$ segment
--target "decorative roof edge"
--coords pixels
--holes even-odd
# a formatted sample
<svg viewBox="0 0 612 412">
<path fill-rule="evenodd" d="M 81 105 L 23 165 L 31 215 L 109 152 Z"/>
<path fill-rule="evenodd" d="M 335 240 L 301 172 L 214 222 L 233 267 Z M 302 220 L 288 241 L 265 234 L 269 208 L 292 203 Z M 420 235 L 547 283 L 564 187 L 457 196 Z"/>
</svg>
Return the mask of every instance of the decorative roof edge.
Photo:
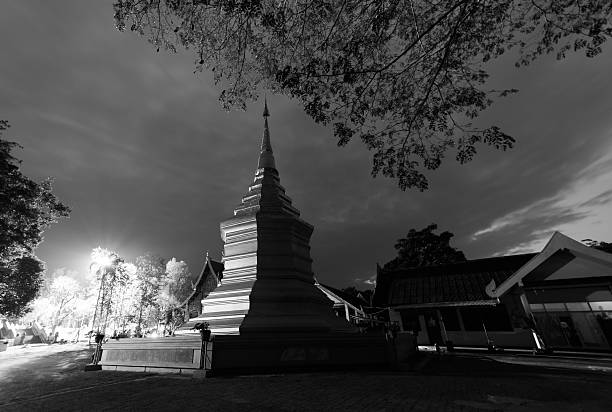
<svg viewBox="0 0 612 412">
<path fill-rule="evenodd" d="M 559 250 L 565 249 L 575 256 L 597 261 L 612 266 L 612 254 L 607 253 L 587 246 L 557 231 L 555 231 L 541 252 L 536 255 L 498 286 L 496 286 L 493 280 L 488 284 L 485 290 L 488 296 L 494 298 L 498 298 L 535 269 Z"/>
<path fill-rule="evenodd" d="M 205 261 L 201 270 L 200 274 L 197 279 L 195 283 L 192 282 L 192 293 L 176 307 L 182 307 L 186 305 L 194 296 L 197 292 L 197 287 L 202 281 L 206 272 L 206 268 L 208 267 L 210 271 L 217 280 L 217 285 L 219 282 L 219 277 L 215 271 L 212 263 L 213 259 L 210 259 L 208 251 L 207 250 Z M 222 265 L 222 262 L 216 262 L 218 263 Z"/>
</svg>

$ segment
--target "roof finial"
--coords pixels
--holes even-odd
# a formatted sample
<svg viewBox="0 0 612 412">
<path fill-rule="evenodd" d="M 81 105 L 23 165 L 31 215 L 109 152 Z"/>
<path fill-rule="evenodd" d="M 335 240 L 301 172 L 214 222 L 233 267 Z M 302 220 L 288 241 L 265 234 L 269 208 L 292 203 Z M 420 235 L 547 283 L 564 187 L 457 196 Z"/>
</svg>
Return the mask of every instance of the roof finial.
<svg viewBox="0 0 612 412">
<path fill-rule="evenodd" d="M 272 148 L 270 140 L 270 135 L 269 131 L 268 122 L 269 112 L 267 104 L 267 96 L 265 96 L 264 103 L 264 110 L 263 115 L 265 120 L 264 125 L 264 131 L 261 145 L 261 149 L 260 156 L 258 164 L 258 169 L 267 168 L 271 168 L 275 169 L 275 165 Z"/>
<path fill-rule="evenodd" d="M 267 104 L 267 97 L 265 94 L 264 101 L 264 110 L 263 115 L 264 117 L 268 117 L 270 116 Z"/>
</svg>

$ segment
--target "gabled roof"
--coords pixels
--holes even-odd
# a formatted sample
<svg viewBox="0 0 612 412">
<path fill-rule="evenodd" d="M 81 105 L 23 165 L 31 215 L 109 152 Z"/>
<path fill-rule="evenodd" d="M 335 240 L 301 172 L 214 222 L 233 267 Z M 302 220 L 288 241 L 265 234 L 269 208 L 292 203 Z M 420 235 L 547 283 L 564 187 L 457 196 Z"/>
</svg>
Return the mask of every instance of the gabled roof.
<svg viewBox="0 0 612 412">
<path fill-rule="evenodd" d="M 364 306 L 366 306 L 369 304 L 364 300 L 360 298 L 349 294 L 340 290 L 327 285 L 321 284 L 317 282 L 316 285 L 321 289 L 323 289 L 324 293 L 333 295 L 339 300 L 345 302 L 351 306 L 355 309 L 362 311 Z"/>
<path fill-rule="evenodd" d="M 555 232 L 541 252 L 537 254 L 511 276 L 501 282 L 496 280 L 495 283 L 488 285 L 487 292 L 488 296 L 494 298 L 501 296 L 513 286 L 518 283 L 523 281 L 529 274 L 534 275 L 539 278 L 543 278 L 550 274 L 559 270 L 575 259 L 579 259 L 593 264 L 599 267 L 608 268 L 612 274 L 612 254 L 607 253 L 597 249 L 589 247 L 559 232 Z M 576 273 L 575 277 L 582 277 L 585 273 Z M 585 275 L 592 275 L 588 273 Z"/>
<path fill-rule="evenodd" d="M 215 285 L 222 279 L 224 266 L 223 263 L 210 259 L 207 252 L 205 261 L 199 276 L 196 281 L 192 286 L 193 291 L 180 305 L 181 307 L 184 306 L 198 295 L 203 288 L 205 288 L 205 284 L 211 277 L 215 284 Z"/>
<path fill-rule="evenodd" d="M 514 255 L 473 260 L 443 265 L 415 268 L 407 268 L 390 271 L 380 271 L 377 281 L 376 305 L 381 306 L 411 306 L 415 307 L 432 306 L 451 306 L 471 304 L 492 304 L 492 298 L 485 293 L 485 288 L 492 280 L 501 283 L 511 276 L 518 269 L 535 256 L 535 254 Z"/>
</svg>

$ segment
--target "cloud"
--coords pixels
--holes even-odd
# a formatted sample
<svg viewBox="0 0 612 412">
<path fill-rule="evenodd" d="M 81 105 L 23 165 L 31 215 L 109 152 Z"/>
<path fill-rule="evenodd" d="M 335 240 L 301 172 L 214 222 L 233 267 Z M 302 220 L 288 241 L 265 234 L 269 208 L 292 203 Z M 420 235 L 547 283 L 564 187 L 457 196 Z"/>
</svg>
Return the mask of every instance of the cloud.
<svg viewBox="0 0 612 412">
<path fill-rule="evenodd" d="M 360 285 L 362 284 L 370 286 L 376 286 L 376 275 L 373 275 L 368 278 L 364 279 L 365 278 L 355 278 L 354 281 L 355 284 Z"/>
<path fill-rule="evenodd" d="M 228 217 L 252 181 L 262 129 L 262 101 L 249 104 L 247 112 L 223 112 L 217 100 L 220 90 L 213 86 L 209 72 L 194 76 L 192 51 L 175 54 L 159 53 L 137 34 L 116 32 L 112 17 L 112 0 L 89 2 L 70 0 L 55 2 L 6 2 L 0 14 L 0 34 L 5 58 L 0 59 L 0 115 L 12 122 L 11 136 L 25 147 L 19 152 L 24 172 L 33 178 L 56 176 L 55 193 L 74 210 L 70 219 L 51 227 L 37 253 L 52 268 L 73 267 L 84 273 L 91 248 L 99 245 L 114 248 L 128 259 L 148 250 L 187 261 L 194 273 L 201 267 L 204 249 L 219 259 L 220 251 L 219 222 Z M 524 69 L 515 70 L 510 58 L 501 58 L 491 70 L 494 88 L 518 87 L 522 93 L 496 103 L 479 120 L 485 127 L 495 123 L 518 140 L 515 149 L 503 153 L 482 146 L 473 162 L 462 167 L 453 161 L 451 152 L 440 169 L 430 172 L 431 190 L 401 192 L 392 179 L 370 177 L 372 155 L 358 140 L 338 149 L 331 128 L 315 124 L 295 101 L 276 95 L 268 96 L 272 140 L 282 184 L 305 220 L 316 226 L 311 242 L 313 265 L 321 281 L 341 288 L 354 282 L 357 275 L 364 286 L 375 282 L 376 262 L 384 263 L 395 256 L 393 244 L 412 228 L 420 229 L 433 222 L 457 235 L 452 242 L 471 258 L 489 256 L 495 252 L 533 248 L 553 229 L 560 229 L 577 238 L 609 239 L 610 180 L 604 181 L 612 166 L 612 158 L 601 157 L 612 149 L 603 145 L 610 137 L 612 83 L 605 68 L 612 66 L 612 53 L 606 51 L 595 59 L 569 58 L 561 62 L 546 57 Z"/>
<path fill-rule="evenodd" d="M 376 283 L 376 279 L 375 277 L 373 278 L 367 279 L 362 282 L 366 284 L 369 285 L 374 285 L 375 287 Z"/>
<path fill-rule="evenodd" d="M 501 234 L 506 231 L 522 231 L 524 240 L 497 253 L 502 254 L 524 253 L 540 250 L 555 229 L 579 240 L 589 237 L 606 241 L 612 232 L 612 191 L 610 187 L 612 180 L 612 146 L 606 154 L 576 174 L 575 180 L 569 183 L 553 196 L 538 200 L 525 207 L 520 208 L 494 220 L 488 226 L 473 233 L 472 239 L 476 240 L 484 237 Z"/>
</svg>

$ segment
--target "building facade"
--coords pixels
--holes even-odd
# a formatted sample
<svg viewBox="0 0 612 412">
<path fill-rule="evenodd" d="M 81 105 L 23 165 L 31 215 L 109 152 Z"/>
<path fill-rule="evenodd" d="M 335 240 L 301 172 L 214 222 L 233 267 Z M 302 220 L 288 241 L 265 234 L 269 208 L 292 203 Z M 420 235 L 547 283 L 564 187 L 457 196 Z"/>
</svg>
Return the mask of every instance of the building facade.
<svg viewBox="0 0 612 412">
<path fill-rule="evenodd" d="M 374 300 L 376 306 L 388 308 L 390 319 L 398 323 L 401 329 L 415 333 L 419 344 L 443 344 L 449 341 L 456 346 L 485 346 L 492 344 L 504 347 L 570 349 L 611 351 L 612 347 L 612 255 L 586 246 L 556 231 L 540 253 L 488 258 L 432 267 L 404 268 L 387 272 L 379 270 Z"/>
</svg>

